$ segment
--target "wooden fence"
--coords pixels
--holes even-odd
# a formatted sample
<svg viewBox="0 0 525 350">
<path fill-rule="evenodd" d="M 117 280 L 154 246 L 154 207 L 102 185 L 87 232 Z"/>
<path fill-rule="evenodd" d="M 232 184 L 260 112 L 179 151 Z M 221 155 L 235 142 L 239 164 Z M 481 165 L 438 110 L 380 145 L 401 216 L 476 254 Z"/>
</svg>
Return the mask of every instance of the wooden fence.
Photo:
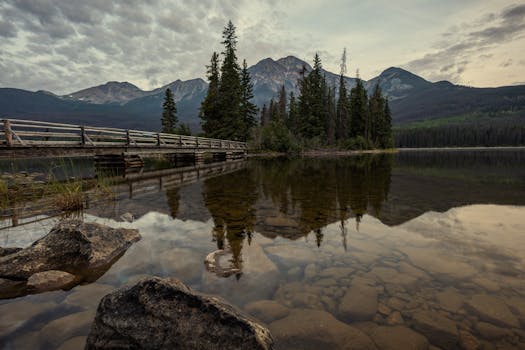
<svg viewBox="0 0 525 350">
<path fill-rule="evenodd" d="M 88 147 L 92 148 L 115 147 L 158 148 L 170 148 L 181 149 L 185 148 L 198 149 L 239 150 L 246 150 L 246 143 L 242 142 L 181 135 L 134 130 L 86 126 L 16 119 L 2 119 L 3 128 L 0 132 L 0 148 L 35 147 L 59 147 L 63 148 L 74 147 Z"/>
</svg>

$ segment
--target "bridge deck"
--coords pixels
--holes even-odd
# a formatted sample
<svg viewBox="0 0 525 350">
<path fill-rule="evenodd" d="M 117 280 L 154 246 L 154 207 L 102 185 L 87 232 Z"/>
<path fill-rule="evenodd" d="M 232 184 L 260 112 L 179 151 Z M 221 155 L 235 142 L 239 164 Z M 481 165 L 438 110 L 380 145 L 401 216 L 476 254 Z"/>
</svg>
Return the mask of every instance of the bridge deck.
<svg viewBox="0 0 525 350">
<path fill-rule="evenodd" d="M 26 156 L 30 157 L 50 155 L 87 155 L 110 154 L 155 154 L 170 153 L 226 152 L 245 153 L 247 148 L 246 143 L 235 141 L 145 131 L 86 126 L 16 119 L 1 119 L 3 127 L 0 131 L 0 157 Z"/>
</svg>

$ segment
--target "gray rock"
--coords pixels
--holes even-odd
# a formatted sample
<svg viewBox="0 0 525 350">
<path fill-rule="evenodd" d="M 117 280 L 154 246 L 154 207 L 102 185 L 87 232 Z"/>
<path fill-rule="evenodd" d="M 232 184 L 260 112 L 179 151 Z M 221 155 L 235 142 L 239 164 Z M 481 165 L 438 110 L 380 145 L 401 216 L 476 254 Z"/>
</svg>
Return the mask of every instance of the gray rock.
<svg viewBox="0 0 525 350">
<path fill-rule="evenodd" d="M 298 309 L 293 309 L 286 318 L 271 323 L 269 327 L 272 334 L 281 347 L 285 349 L 340 349 L 377 349 L 375 345 L 372 341 L 366 334 L 359 330 L 334 318 L 331 314 L 320 310 Z"/>
<path fill-rule="evenodd" d="M 307 247 L 298 247 L 292 246 L 279 245 L 275 246 L 271 246 L 265 247 L 266 253 L 284 265 L 289 266 L 304 265 L 313 261 L 317 260 L 318 254 L 312 250 Z"/>
<path fill-rule="evenodd" d="M 86 350 L 97 349 L 206 349 L 210 348 L 225 349 L 273 349 L 273 341 L 268 330 L 245 316 L 229 305 L 217 298 L 203 295 L 194 292 L 178 280 L 150 277 L 140 281 L 135 285 L 120 289 L 104 297 L 98 306 L 97 314 L 86 343 Z"/>
<path fill-rule="evenodd" d="M 134 242 L 139 240 L 140 236 L 136 230 L 128 229 L 115 229 L 95 223 L 85 223 L 79 220 L 64 220 L 56 225 L 47 235 L 33 243 L 30 247 L 21 250 L 13 254 L 0 258 L 0 275 L 9 279 L 26 279 L 36 273 L 51 270 L 60 270 L 75 274 L 81 273 L 85 269 L 95 270 L 102 269 L 103 271 Z"/>
<path fill-rule="evenodd" d="M 362 321 L 371 320 L 378 310 L 377 289 L 374 287 L 362 284 L 354 284 L 354 282 L 346 292 L 341 301 L 339 307 L 339 314 L 343 320 L 352 321 Z"/>
<path fill-rule="evenodd" d="M 126 222 L 128 222 L 130 223 L 134 221 L 134 217 L 132 213 L 126 212 L 120 216 L 120 219 Z"/>
<path fill-rule="evenodd" d="M 269 300 L 262 300 L 254 302 L 245 305 L 244 309 L 247 313 L 256 318 L 266 323 L 270 323 L 276 320 L 281 319 L 285 317 L 290 313 L 290 309 L 279 303 L 275 301 Z"/>
<path fill-rule="evenodd" d="M 375 328 L 371 331 L 370 336 L 379 349 L 384 350 L 397 350 L 401 349 L 406 350 L 427 350 L 429 345 L 427 339 L 422 335 L 404 326 L 384 327 L 385 326 Z"/>
<path fill-rule="evenodd" d="M 318 273 L 318 269 L 316 265 L 312 263 L 311 263 L 307 265 L 304 270 L 304 276 L 305 280 L 309 280 L 315 277 Z"/>
<path fill-rule="evenodd" d="M 453 349 L 457 347 L 458 341 L 458 331 L 455 322 L 436 312 L 423 310 L 413 313 L 413 324 L 415 329 L 427 337 L 431 343 L 445 349 Z"/>
<path fill-rule="evenodd" d="M 75 281 L 76 277 L 73 275 L 67 272 L 56 270 L 50 270 L 48 271 L 40 272 L 36 273 L 29 277 L 27 283 L 27 287 L 30 291 L 35 292 L 42 292 L 71 287 Z"/>
<path fill-rule="evenodd" d="M 493 296 L 482 294 L 474 295 L 471 299 L 466 302 L 466 306 L 482 320 L 505 327 L 518 328 L 520 327 L 520 323 L 517 317 L 512 313 L 507 305 L 499 298 Z"/>
<path fill-rule="evenodd" d="M 454 288 L 448 288 L 436 294 L 436 298 L 440 305 L 444 310 L 449 311 L 455 313 L 461 308 L 464 303 L 464 297 Z"/>
</svg>

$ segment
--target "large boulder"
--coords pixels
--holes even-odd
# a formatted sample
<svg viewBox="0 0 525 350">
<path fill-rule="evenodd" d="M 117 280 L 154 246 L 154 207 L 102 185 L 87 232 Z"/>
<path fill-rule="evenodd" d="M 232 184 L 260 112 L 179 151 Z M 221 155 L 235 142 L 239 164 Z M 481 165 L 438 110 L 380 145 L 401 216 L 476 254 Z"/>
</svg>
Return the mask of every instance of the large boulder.
<svg viewBox="0 0 525 350">
<path fill-rule="evenodd" d="M 378 296 L 376 288 L 366 283 L 364 279 L 354 279 L 351 286 L 350 286 L 341 300 L 339 307 L 339 314 L 342 319 L 350 322 L 371 320 L 378 310 Z"/>
<path fill-rule="evenodd" d="M 5 278 L 26 279 L 36 273 L 51 270 L 60 270 L 75 274 L 84 269 L 96 269 L 108 264 L 125 252 L 130 245 L 141 238 L 137 230 L 120 228 L 116 229 L 96 223 L 86 223 L 80 220 L 62 220 L 47 235 L 33 243 L 30 247 L 0 258 L 0 276 Z"/>
<path fill-rule="evenodd" d="M 101 300 L 92 328 L 87 340 L 86 349 L 212 349 L 273 349 L 273 341 L 267 329 L 241 313 L 231 306 L 217 298 L 203 295 L 195 292 L 178 280 L 147 277 L 132 286 L 128 286 L 110 293 Z"/>
<path fill-rule="evenodd" d="M 116 229 L 111 227 L 95 223 L 86 223 L 80 220 L 63 220 L 56 225 L 47 235 L 36 241 L 29 247 L 4 256 L 0 258 L 0 278 L 5 280 L 38 282 L 39 288 L 26 288 L 26 290 L 20 290 L 21 295 L 29 293 L 42 291 L 42 286 L 52 286 L 52 289 L 71 287 L 72 278 L 61 279 L 65 283 L 59 283 L 58 272 L 43 273 L 50 271 L 58 271 L 64 277 L 64 272 L 75 276 L 75 283 L 95 280 L 107 270 L 129 247 L 133 243 L 139 240 L 140 236 L 137 230 L 120 228 Z M 0 289 L 0 297 L 4 296 L 3 289 Z M 49 281 L 44 280 L 49 276 Z"/>
</svg>

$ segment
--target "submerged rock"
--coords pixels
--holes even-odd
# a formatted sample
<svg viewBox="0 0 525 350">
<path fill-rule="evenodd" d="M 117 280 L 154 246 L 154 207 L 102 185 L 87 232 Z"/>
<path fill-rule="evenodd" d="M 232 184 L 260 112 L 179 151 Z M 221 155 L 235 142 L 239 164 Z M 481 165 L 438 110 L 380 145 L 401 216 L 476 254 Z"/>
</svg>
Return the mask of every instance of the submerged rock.
<svg viewBox="0 0 525 350">
<path fill-rule="evenodd" d="M 342 319 L 350 321 L 362 321 L 371 320 L 378 310 L 378 296 L 376 288 L 362 283 L 357 284 L 354 282 L 346 292 L 341 301 L 339 308 L 339 313 Z"/>
<path fill-rule="evenodd" d="M 268 330 L 242 314 L 231 306 L 217 298 L 202 295 L 193 291 L 178 280 L 149 277 L 140 281 L 135 285 L 126 287 L 113 292 L 103 298 L 99 305 L 96 317 L 87 340 L 86 349 L 202 349 L 273 349 L 273 341 Z"/>
<path fill-rule="evenodd" d="M 370 336 L 380 350 L 396 350 L 400 349 L 407 350 L 427 350 L 429 345 L 427 339 L 422 335 L 406 327 L 402 326 L 387 327 L 383 326 L 372 329 Z"/>
<path fill-rule="evenodd" d="M 21 296 L 32 293 L 39 293 L 44 291 L 70 288 L 79 283 L 86 282 L 91 282 L 99 278 L 127 249 L 130 245 L 141 238 L 137 230 L 120 228 L 116 229 L 104 225 L 93 223 L 85 223 L 79 220 L 64 220 L 56 225 L 47 235 L 33 243 L 31 246 L 0 258 L 0 298 L 7 298 Z"/>
<path fill-rule="evenodd" d="M 413 313 L 413 323 L 415 329 L 426 336 L 430 341 L 432 343 L 444 349 L 453 349 L 457 348 L 458 342 L 458 330 L 455 322 L 436 312 L 421 310 Z"/>
<path fill-rule="evenodd" d="M 27 283 L 27 287 L 29 291 L 36 292 L 41 292 L 71 287 L 75 281 L 76 277 L 70 273 L 58 270 L 52 270 L 48 271 L 40 272 L 34 274 L 28 279 Z"/>
<path fill-rule="evenodd" d="M 120 228 L 116 229 L 107 226 L 94 223 L 85 223 L 79 220 L 64 220 L 56 225 L 47 235 L 33 243 L 30 247 L 21 250 L 13 254 L 0 258 L 0 277 L 11 279 L 27 279 L 35 273 L 52 270 L 60 270 L 75 274 L 87 269 L 93 270 L 103 268 L 124 252 L 134 242 L 138 241 L 140 237 L 137 230 Z"/>
<path fill-rule="evenodd" d="M 512 313 L 507 305 L 499 298 L 488 295 L 481 294 L 477 295 L 474 295 L 471 299 L 466 302 L 467 307 L 476 314 L 482 320 L 504 327 L 518 328 L 520 327 L 520 323 L 517 317 Z"/>
<path fill-rule="evenodd" d="M 281 319 L 285 317 L 290 313 L 290 309 L 283 305 L 275 301 L 269 300 L 261 300 L 247 304 L 244 308 L 247 313 L 260 320 L 266 323 L 269 323 L 276 320 Z"/>
<path fill-rule="evenodd" d="M 299 349 L 361 349 L 377 349 L 371 339 L 364 333 L 358 329 L 342 322 L 333 317 L 331 314 L 321 310 L 299 309 L 293 309 L 286 318 L 276 321 L 270 324 L 269 328 L 276 340 L 282 348 Z"/>
</svg>

